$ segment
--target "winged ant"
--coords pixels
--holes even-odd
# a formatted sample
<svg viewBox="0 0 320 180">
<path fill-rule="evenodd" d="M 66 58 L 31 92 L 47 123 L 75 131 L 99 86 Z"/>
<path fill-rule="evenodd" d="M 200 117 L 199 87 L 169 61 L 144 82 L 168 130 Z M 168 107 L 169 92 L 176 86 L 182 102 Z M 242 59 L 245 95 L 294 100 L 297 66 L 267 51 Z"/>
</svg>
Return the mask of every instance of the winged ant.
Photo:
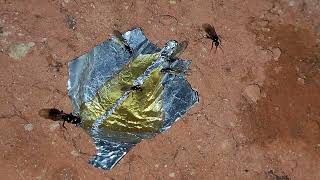
<svg viewBox="0 0 320 180">
<path fill-rule="evenodd" d="M 39 116 L 44 117 L 42 118 L 50 119 L 54 121 L 63 121 L 62 127 L 67 128 L 64 126 L 65 122 L 67 122 L 73 124 L 79 125 L 81 122 L 81 118 L 78 116 L 76 116 L 71 113 L 65 113 L 61 110 L 59 110 L 55 108 L 46 108 L 42 109 L 38 112 Z"/>
<path fill-rule="evenodd" d="M 120 31 L 116 30 L 113 30 L 113 34 L 112 32 L 113 35 L 116 39 L 119 44 L 123 45 L 126 50 L 129 51 L 130 54 L 132 54 L 132 50 L 130 46 L 129 46 L 127 42 L 123 37 Z"/>
<path fill-rule="evenodd" d="M 203 24 L 202 23 L 202 27 L 206 33 L 205 39 L 206 38 L 210 39 L 212 40 L 212 44 L 211 49 L 212 50 L 214 44 L 216 48 L 215 52 L 216 52 L 218 47 L 220 47 L 222 51 L 223 51 L 221 43 L 221 38 L 216 32 L 214 26 L 211 25 L 207 23 Z"/>
</svg>

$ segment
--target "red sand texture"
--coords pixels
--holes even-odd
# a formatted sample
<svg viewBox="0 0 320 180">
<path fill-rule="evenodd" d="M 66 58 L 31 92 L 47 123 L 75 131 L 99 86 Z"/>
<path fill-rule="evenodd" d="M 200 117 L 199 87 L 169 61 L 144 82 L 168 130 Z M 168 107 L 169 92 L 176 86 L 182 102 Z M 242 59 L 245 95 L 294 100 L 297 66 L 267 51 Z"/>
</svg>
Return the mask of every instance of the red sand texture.
<svg viewBox="0 0 320 180">
<path fill-rule="evenodd" d="M 112 0 L 98 1 L 72 0 L 34 0 L 26 1 L 0 0 L 0 130 L 0 179 L 154 179 L 273 179 L 277 180 L 296 179 L 320 179 L 320 2 L 316 0 L 193 0 L 143 0 L 116 1 Z M 66 93 L 67 74 L 67 63 L 109 38 L 113 29 L 125 31 L 134 27 L 142 27 L 150 40 L 161 46 L 168 40 L 175 39 L 179 41 L 187 40 L 191 43 L 182 57 L 193 61 L 188 79 L 200 95 L 200 103 L 196 106 L 166 132 L 150 140 L 145 140 L 128 153 L 112 171 L 105 171 L 97 169 L 88 164 L 88 160 L 96 151 L 89 136 L 80 128 L 67 124 L 67 130 L 62 129 L 58 123 L 38 117 L 38 109 L 54 107 L 71 112 L 71 102 Z M 219 49 L 216 54 L 210 50 L 211 44 L 210 40 L 202 39 L 201 23 L 212 23 L 222 38 L 223 52 Z M 34 42 L 35 44 L 25 56 L 18 61 L 8 56 L 12 44 Z"/>
</svg>

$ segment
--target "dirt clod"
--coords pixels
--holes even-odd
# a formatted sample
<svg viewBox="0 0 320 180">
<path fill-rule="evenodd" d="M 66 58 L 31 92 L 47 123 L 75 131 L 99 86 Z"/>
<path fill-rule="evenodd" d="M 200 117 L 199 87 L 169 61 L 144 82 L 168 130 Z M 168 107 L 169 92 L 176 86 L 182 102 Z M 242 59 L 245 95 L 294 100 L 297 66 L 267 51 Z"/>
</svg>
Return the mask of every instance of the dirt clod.
<svg viewBox="0 0 320 180">
<path fill-rule="evenodd" d="M 272 53 L 272 56 L 275 61 L 278 61 L 281 55 L 281 51 L 280 48 L 273 48 L 271 49 Z"/>
<path fill-rule="evenodd" d="M 250 85 L 246 87 L 243 92 L 244 97 L 250 102 L 256 103 L 260 98 L 261 96 L 261 91 L 259 86 L 257 85 Z"/>
</svg>

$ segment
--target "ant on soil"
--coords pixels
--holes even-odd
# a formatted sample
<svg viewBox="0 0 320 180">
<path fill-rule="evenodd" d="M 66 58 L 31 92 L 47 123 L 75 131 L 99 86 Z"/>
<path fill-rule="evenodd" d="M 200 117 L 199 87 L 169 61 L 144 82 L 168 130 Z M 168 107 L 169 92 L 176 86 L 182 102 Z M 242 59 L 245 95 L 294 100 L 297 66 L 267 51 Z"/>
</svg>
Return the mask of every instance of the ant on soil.
<svg viewBox="0 0 320 180">
<path fill-rule="evenodd" d="M 202 27 L 206 33 L 205 39 L 206 38 L 210 39 L 212 40 L 212 44 L 211 49 L 212 50 L 214 44 L 216 48 L 215 53 L 216 51 L 219 46 L 222 51 L 223 53 L 223 51 L 221 43 L 221 37 L 218 35 L 217 34 L 215 30 L 214 26 L 211 25 L 207 23 L 206 23 L 202 25 Z"/>
<path fill-rule="evenodd" d="M 81 122 L 81 120 L 79 116 L 76 116 L 71 113 L 68 114 L 63 112 L 62 110 L 59 110 L 55 108 L 46 108 L 42 109 L 38 112 L 39 116 L 44 117 L 42 118 L 50 119 L 54 121 L 63 121 L 62 127 L 66 128 L 64 124 L 67 122 L 73 124 L 79 125 Z"/>
<path fill-rule="evenodd" d="M 129 46 L 127 42 L 123 37 L 121 32 L 117 30 L 114 30 L 113 33 L 112 33 L 116 40 L 119 44 L 124 46 L 126 50 L 128 50 L 130 54 L 132 54 L 132 50 L 130 46 Z"/>
</svg>

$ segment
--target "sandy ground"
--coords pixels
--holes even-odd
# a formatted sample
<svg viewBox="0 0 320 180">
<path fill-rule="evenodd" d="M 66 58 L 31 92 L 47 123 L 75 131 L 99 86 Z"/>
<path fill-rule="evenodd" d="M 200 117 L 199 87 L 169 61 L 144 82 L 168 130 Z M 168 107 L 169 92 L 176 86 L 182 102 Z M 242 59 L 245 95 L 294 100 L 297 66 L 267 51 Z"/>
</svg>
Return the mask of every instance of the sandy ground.
<svg viewBox="0 0 320 180">
<path fill-rule="evenodd" d="M 0 152 L 0 179 L 207 179 L 272 179 L 279 180 L 298 179 L 320 179 L 320 18 L 320 2 L 316 0 L 229 0 L 164 0 L 160 1 L 144 0 L 130 1 L 38 0 L 22 1 L 0 0 Z M 193 60 L 191 72 L 188 78 L 194 88 L 198 90 L 200 95 L 200 103 L 165 133 L 150 140 L 145 140 L 128 153 L 112 171 L 105 171 L 97 169 L 88 164 L 88 160 L 95 152 L 95 148 L 87 134 L 81 129 L 68 124 L 66 131 L 58 123 L 40 118 L 37 111 L 42 108 L 55 107 L 71 112 L 71 103 L 66 93 L 67 71 L 67 63 L 110 37 L 112 29 L 125 31 L 134 27 L 142 27 L 147 37 L 161 46 L 169 39 L 187 40 L 191 43 L 182 57 Z M 211 41 L 202 38 L 201 23 L 212 23 L 222 38 L 223 51 L 210 51 Z M 20 47 L 25 52 L 13 54 Z"/>
</svg>

